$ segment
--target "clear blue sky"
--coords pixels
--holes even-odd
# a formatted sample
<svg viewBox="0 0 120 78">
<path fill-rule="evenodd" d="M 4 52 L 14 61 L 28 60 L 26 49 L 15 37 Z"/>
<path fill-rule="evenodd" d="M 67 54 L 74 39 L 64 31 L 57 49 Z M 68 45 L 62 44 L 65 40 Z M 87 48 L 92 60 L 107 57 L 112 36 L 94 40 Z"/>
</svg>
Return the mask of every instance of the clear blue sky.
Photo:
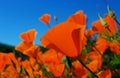
<svg viewBox="0 0 120 78">
<path fill-rule="evenodd" d="M 44 14 L 47 13 L 51 14 L 51 26 L 53 26 L 57 23 L 53 20 L 53 16 L 56 15 L 58 18 L 59 22 L 65 21 L 69 16 L 73 14 L 79 10 L 83 10 L 86 15 L 87 15 L 88 23 L 87 23 L 90 28 L 92 22 L 98 19 L 98 13 L 105 15 L 107 12 L 106 6 L 104 2 L 104 0 L 0 0 L 0 42 L 9 44 L 14 45 L 18 45 L 21 41 L 20 36 L 19 38 L 20 33 L 24 32 L 30 29 L 36 29 L 38 33 L 36 38 L 35 40 L 35 44 L 40 44 L 40 38 L 47 32 L 48 28 L 46 25 L 40 22 L 39 22 L 38 18 Z M 115 12 L 119 19 L 118 19 L 120 22 L 120 0 L 107 0 L 107 2 L 110 6 Z"/>
</svg>

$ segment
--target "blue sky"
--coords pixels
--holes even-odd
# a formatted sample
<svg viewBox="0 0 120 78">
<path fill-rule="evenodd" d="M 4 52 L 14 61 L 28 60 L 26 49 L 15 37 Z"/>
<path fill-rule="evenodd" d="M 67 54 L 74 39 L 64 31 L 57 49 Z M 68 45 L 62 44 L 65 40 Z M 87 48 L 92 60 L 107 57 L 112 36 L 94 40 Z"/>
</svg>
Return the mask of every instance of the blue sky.
<svg viewBox="0 0 120 78">
<path fill-rule="evenodd" d="M 58 21 L 59 23 L 65 21 L 69 16 L 73 14 L 79 10 L 83 10 L 83 12 L 87 15 L 88 23 L 87 21 L 87 26 L 90 27 L 93 21 L 98 20 L 98 13 L 99 13 L 104 16 L 107 12 L 106 4 L 105 4 L 104 0 L 0 0 L 0 42 L 5 43 L 12 45 L 18 45 L 21 41 L 20 36 L 19 38 L 20 33 L 24 32 L 31 29 L 36 29 L 37 33 L 38 32 L 37 36 L 35 40 L 35 44 L 40 44 L 40 38 L 47 32 L 48 28 L 47 26 L 39 21 L 38 18 L 44 14 L 47 13 L 51 14 L 51 26 L 53 26 L 57 23 L 53 20 L 53 16 L 55 15 L 58 17 Z M 120 0 L 106 0 L 107 2 L 110 6 L 115 12 L 119 21 L 120 21 L 120 5 L 119 7 Z"/>
</svg>

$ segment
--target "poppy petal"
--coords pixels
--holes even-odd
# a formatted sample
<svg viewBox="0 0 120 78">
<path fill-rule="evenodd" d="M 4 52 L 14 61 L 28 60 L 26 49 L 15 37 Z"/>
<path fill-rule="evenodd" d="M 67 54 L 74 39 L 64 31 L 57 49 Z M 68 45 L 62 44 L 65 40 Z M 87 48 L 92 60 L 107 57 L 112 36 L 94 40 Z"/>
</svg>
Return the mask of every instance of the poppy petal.
<svg viewBox="0 0 120 78">
<path fill-rule="evenodd" d="M 72 57 L 77 57 L 80 53 L 81 49 L 80 51 L 80 46 L 82 46 L 82 44 L 76 42 L 81 42 L 83 37 L 84 32 L 83 31 L 85 26 L 82 25 L 82 26 L 78 24 L 70 22 L 64 22 L 62 23 L 61 23 L 56 26 L 55 26 L 51 29 L 41 38 L 41 42 L 43 46 L 50 48 L 52 48 L 60 52 L 61 52 L 66 55 Z"/>
<path fill-rule="evenodd" d="M 39 18 L 40 21 L 46 24 L 49 24 L 50 22 L 50 15 L 49 14 L 45 14 Z"/>
<path fill-rule="evenodd" d="M 31 30 L 30 30 L 21 34 L 20 37 L 23 41 L 30 43 L 33 42 L 34 38 L 35 39 L 37 32 L 33 29 Z"/>
<path fill-rule="evenodd" d="M 76 12 L 74 15 L 73 15 L 68 18 L 67 21 L 72 22 L 74 22 L 81 25 L 85 25 L 86 23 L 86 15 L 82 13 L 84 12 L 81 11 Z"/>
</svg>

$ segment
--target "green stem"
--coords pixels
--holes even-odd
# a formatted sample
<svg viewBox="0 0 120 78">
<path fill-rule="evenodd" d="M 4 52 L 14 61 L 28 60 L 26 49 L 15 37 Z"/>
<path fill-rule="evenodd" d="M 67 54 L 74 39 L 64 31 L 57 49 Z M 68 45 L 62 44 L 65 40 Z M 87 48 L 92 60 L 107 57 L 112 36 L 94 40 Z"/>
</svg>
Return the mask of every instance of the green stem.
<svg viewBox="0 0 120 78">
<path fill-rule="evenodd" d="M 72 65 L 71 61 L 69 57 L 66 57 L 68 65 L 71 69 Z"/>
<path fill-rule="evenodd" d="M 102 56 L 101 52 L 92 44 L 92 48 L 93 46 L 101 56 Z M 87 36 L 87 35 L 84 34 L 85 36 L 89 41 L 91 44 L 91 42 Z"/>
</svg>

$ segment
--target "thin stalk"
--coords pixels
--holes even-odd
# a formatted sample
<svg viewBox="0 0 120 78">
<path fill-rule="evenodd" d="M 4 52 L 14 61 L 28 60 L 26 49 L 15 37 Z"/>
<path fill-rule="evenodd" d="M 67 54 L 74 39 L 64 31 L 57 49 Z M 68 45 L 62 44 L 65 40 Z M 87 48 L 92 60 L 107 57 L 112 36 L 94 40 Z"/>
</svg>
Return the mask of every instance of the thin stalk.
<svg viewBox="0 0 120 78">
<path fill-rule="evenodd" d="M 120 25 L 119 21 L 116 19 L 115 20 L 118 25 Z"/>
<path fill-rule="evenodd" d="M 95 78 L 98 78 L 98 76 L 85 65 L 80 58 L 78 58 L 79 62 L 92 74 Z"/>
<path fill-rule="evenodd" d="M 92 44 L 92 48 L 93 46 L 101 56 L 102 56 L 101 52 Z M 87 36 L 87 35 L 84 34 L 85 36 L 89 41 L 90 42 L 91 42 Z"/>
<path fill-rule="evenodd" d="M 102 56 L 101 52 L 96 48 L 98 47 L 93 46 L 101 56 Z"/>
</svg>

